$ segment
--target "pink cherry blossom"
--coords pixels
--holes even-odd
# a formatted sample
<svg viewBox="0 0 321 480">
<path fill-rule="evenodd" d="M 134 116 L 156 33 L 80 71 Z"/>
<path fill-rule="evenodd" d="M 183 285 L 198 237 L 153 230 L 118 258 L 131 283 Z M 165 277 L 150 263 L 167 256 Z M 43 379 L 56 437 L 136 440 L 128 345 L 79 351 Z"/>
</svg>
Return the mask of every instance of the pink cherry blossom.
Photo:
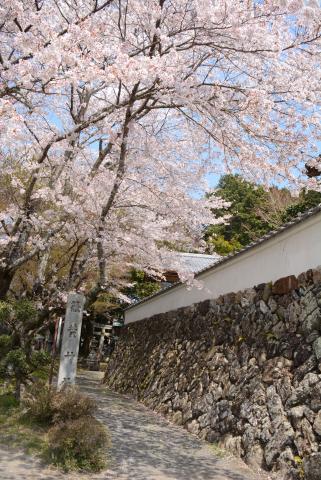
<svg viewBox="0 0 321 480">
<path fill-rule="evenodd" d="M 206 198 L 208 176 L 214 172 L 237 171 L 249 179 L 264 183 L 279 182 L 297 188 L 307 185 L 320 189 L 318 181 L 304 176 L 304 165 L 310 157 L 317 159 L 320 139 L 320 34 L 321 10 L 315 1 L 198 0 L 73 0 L 3 0 L 0 9 L 0 163 L 6 189 L 0 204 L 1 215 L 0 232 L 1 244 L 0 297 L 6 293 L 16 272 L 32 258 L 39 267 L 37 282 L 44 281 L 63 291 L 84 287 L 109 288 L 115 271 L 141 267 L 153 275 L 162 274 L 164 253 L 171 244 L 187 250 L 201 250 L 203 225 L 215 222 L 210 208 L 220 205 L 220 201 Z M 54 259 L 56 251 L 62 251 L 73 267 L 64 277 Z M 188 280 L 188 272 L 180 272 L 182 279 Z"/>
</svg>

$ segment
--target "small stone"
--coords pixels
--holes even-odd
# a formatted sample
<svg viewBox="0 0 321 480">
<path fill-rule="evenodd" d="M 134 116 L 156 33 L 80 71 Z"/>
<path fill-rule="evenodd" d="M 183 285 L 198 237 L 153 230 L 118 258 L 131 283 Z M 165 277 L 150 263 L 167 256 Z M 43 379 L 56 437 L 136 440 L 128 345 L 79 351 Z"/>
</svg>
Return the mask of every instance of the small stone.
<svg viewBox="0 0 321 480">
<path fill-rule="evenodd" d="M 267 283 L 264 287 L 263 294 L 262 299 L 263 297 L 264 302 L 268 302 L 269 299 L 272 293 L 272 283 Z"/>
<path fill-rule="evenodd" d="M 289 410 L 289 415 L 294 418 L 297 419 L 303 418 L 304 412 L 304 406 L 301 405 L 299 406 L 294 407 Z"/>
<path fill-rule="evenodd" d="M 188 423 L 186 427 L 189 432 L 196 435 L 199 433 L 200 428 L 198 423 L 195 419 Z"/>
<path fill-rule="evenodd" d="M 304 272 L 300 274 L 299 274 L 297 278 L 298 280 L 299 286 L 302 287 L 300 286 L 305 286 L 307 282 L 307 280 L 306 273 Z"/>
<path fill-rule="evenodd" d="M 314 341 L 313 346 L 313 348 L 315 355 L 318 361 L 319 360 L 321 359 L 321 337 L 319 337 Z"/>
<path fill-rule="evenodd" d="M 306 342 L 309 344 L 313 343 L 320 335 L 321 334 L 317 331 L 315 330 L 311 332 L 306 338 Z"/>
<path fill-rule="evenodd" d="M 290 409 L 287 413 L 288 416 L 291 422 L 291 424 L 295 431 L 299 428 L 301 421 L 304 415 L 304 407 L 300 405 L 301 406 L 294 407 Z"/>
<path fill-rule="evenodd" d="M 316 452 L 318 449 L 318 444 L 311 425 L 309 421 L 304 417 L 296 427 L 294 442 L 299 455 L 303 457 L 308 453 Z"/>
<path fill-rule="evenodd" d="M 260 444 L 256 444 L 252 446 L 251 446 L 248 451 L 245 457 L 245 459 L 246 463 L 250 465 L 253 468 L 262 467 L 264 463 L 264 453 L 263 449 Z"/>
<path fill-rule="evenodd" d="M 267 357 L 266 352 L 261 352 L 258 358 L 258 363 L 260 366 L 264 365 L 264 364 L 266 361 Z"/>
<path fill-rule="evenodd" d="M 309 388 L 318 384 L 320 379 L 318 374 L 314 373 L 308 373 L 304 378 L 301 384 L 302 387 L 308 390 Z"/>
<path fill-rule="evenodd" d="M 321 453 L 313 453 L 304 459 L 304 464 L 303 462 L 304 467 L 305 479 L 308 480 L 320 480 L 321 476 Z"/>
<path fill-rule="evenodd" d="M 320 267 L 312 270 L 313 283 L 316 284 L 321 282 L 321 269 Z"/>
<path fill-rule="evenodd" d="M 185 423 L 192 419 L 193 417 L 192 409 L 190 408 L 188 409 L 186 409 L 183 413 L 183 418 L 182 422 Z"/>
<path fill-rule="evenodd" d="M 244 308 L 248 307 L 250 305 L 250 301 L 247 298 L 243 297 L 242 296 L 240 303 L 241 303 L 241 307 Z"/>
<path fill-rule="evenodd" d="M 183 423 L 183 416 L 181 411 L 176 411 L 173 416 L 172 419 L 173 422 L 178 425 L 182 425 Z"/>
<path fill-rule="evenodd" d="M 320 436 L 321 436 L 321 411 L 319 411 L 317 415 L 313 424 L 313 428 L 316 433 Z"/>
<path fill-rule="evenodd" d="M 279 430 L 274 433 L 273 437 L 269 441 L 265 447 L 264 453 L 264 457 L 267 465 L 270 469 L 272 467 L 276 459 L 285 448 L 287 446 L 293 442 L 294 433 L 292 428 L 288 425 L 286 421 L 284 427 L 281 423 Z"/>
<path fill-rule="evenodd" d="M 213 400 L 216 401 L 220 400 L 223 396 L 223 391 L 221 386 L 219 384 L 212 392 Z"/>
<path fill-rule="evenodd" d="M 254 288 L 248 288 L 250 289 L 245 289 L 242 293 L 243 298 L 247 298 L 248 299 L 250 304 L 252 304 L 253 303 L 256 296 L 256 292 Z"/>
<path fill-rule="evenodd" d="M 310 290 L 306 292 L 305 293 L 302 298 L 300 304 L 301 302 L 302 311 L 305 316 L 310 314 L 317 309 L 318 309 L 318 304 L 317 299 L 314 293 Z"/>
<path fill-rule="evenodd" d="M 285 317 L 286 312 L 285 308 L 281 305 L 279 305 L 277 309 L 276 314 L 279 320 L 283 321 Z"/>
<path fill-rule="evenodd" d="M 303 343 L 304 344 L 299 345 L 297 349 L 294 353 L 294 366 L 297 367 L 301 366 L 307 361 L 308 361 L 311 356 L 312 351 L 311 347 Z"/>
<path fill-rule="evenodd" d="M 221 438 L 219 443 L 221 447 L 230 452 L 234 455 L 241 457 L 243 452 L 242 447 L 242 438 L 239 436 L 234 436 L 230 434 L 227 434 Z"/>
<path fill-rule="evenodd" d="M 286 447 L 280 454 L 280 455 L 277 460 L 276 464 L 274 468 L 280 473 L 282 474 L 282 479 L 284 474 L 287 475 L 291 466 L 295 465 L 295 461 L 293 453 L 291 448 L 290 447 Z M 292 479 L 294 477 L 289 477 Z"/>
<path fill-rule="evenodd" d="M 319 309 L 315 310 L 309 314 L 307 316 L 302 324 L 302 329 L 303 333 L 307 336 L 311 333 L 316 330 L 319 331 L 321 326 L 321 317 Z"/>
<path fill-rule="evenodd" d="M 317 383 L 319 384 L 314 385 L 310 391 L 311 395 L 311 398 L 310 407 L 313 411 L 317 413 L 320 409 L 321 411 L 321 382 Z"/>
<path fill-rule="evenodd" d="M 262 300 L 260 300 L 259 305 L 260 311 L 264 314 L 268 313 L 269 311 L 269 309 L 265 302 Z"/>
<path fill-rule="evenodd" d="M 199 417 L 198 416 L 198 421 L 200 428 L 204 429 L 205 428 L 210 426 L 210 416 L 207 412 L 206 414 L 204 414 Z"/>
<path fill-rule="evenodd" d="M 271 312 L 274 313 L 276 312 L 278 306 L 276 301 L 271 297 L 271 299 L 270 297 L 268 301 L 268 305 L 269 307 Z"/>
<path fill-rule="evenodd" d="M 313 424 L 315 420 L 316 416 L 315 412 L 312 411 L 309 407 L 305 406 L 304 409 L 304 415 L 311 424 Z"/>
</svg>

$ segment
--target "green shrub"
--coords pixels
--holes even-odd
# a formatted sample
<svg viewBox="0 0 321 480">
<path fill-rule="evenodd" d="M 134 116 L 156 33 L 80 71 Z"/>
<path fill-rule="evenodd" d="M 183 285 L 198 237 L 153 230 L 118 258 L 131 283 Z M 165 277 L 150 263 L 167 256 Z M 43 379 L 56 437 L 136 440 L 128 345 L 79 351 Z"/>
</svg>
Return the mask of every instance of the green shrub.
<svg viewBox="0 0 321 480">
<path fill-rule="evenodd" d="M 18 402 L 12 392 L 6 392 L 2 394 L 0 394 L 0 414 L 7 414 L 14 409 L 18 407 Z"/>
<path fill-rule="evenodd" d="M 48 367 L 46 373 L 46 368 L 51 360 L 46 352 L 32 352 L 32 344 L 37 330 L 41 325 L 41 318 L 39 317 L 35 303 L 26 299 L 18 299 L 20 300 L 0 301 L 0 320 L 1 332 L 8 335 L 1 335 L 0 342 L 0 377 L 6 380 L 15 381 L 15 394 L 17 399 L 20 399 L 21 389 L 21 385 L 25 385 L 32 379 L 32 375 L 44 378 L 48 377 Z M 8 338 L 10 334 L 10 342 Z"/>
<path fill-rule="evenodd" d="M 49 364 L 50 360 L 50 356 L 45 352 L 32 352 L 30 356 L 28 357 L 25 351 L 21 348 L 16 348 L 9 351 L 4 357 L 0 358 L 0 378 L 15 382 L 16 398 L 20 400 L 21 384 L 25 385 L 32 379 L 32 375 L 34 372 L 34 377 L 40 376 L 47 377 L 48 373 L 45 371 Z"/>
<path fill-rule="evenodd" d="M 50 372 L 51 356 L 48 352 L 44 351 L 35 351 L 31 353 L 29 362 L 31 367 L 32 371 L 30 375 L 33 381 L 42 381 L 44 382 L 48 380 Z"/>
<path fill-rule="evenodd" d="M 6 326 L 7 322 L 12 318 L 13 312 L 12 306 L 7 302 L 3 301 L 0 301 L 0 325 L 5 326 Z"/>
<path fill-rule="evenodd" d="M 24 378 L 28 375 L 29 371 L 29 367 L 27 362 L 27 358 L 25 352 L 21 348 L 17 348 L 12 350 L 8 353 L 3 361 L 6 368 L 9 373 L 9 376 L 15 377 L 19 379 Z"/>
<path fill-rule="evenodd" d="M 1 335 L 0 336 L 0 359 L 4 358 L 7 353 L 9 352 L 12 347 L 12 340 L 10 336 L 8 335 L 3 334 Z"/>
<path fill-rule="evenodd" d="M 49 365 L 51 361 L 51 354 L 47 352 L 42 350 L 40 351 L 32 351 L 30 359 L 30 363 L 35 369 Z"/>
<path fill-rule="evenodd" d="M 104 426 L 92 417 L 88 416 L 59 423 L 53 426 L 49 431 L 48 455 L 52 463 L 66 471 L 73 470 L 93 471 L 96 472 L 101 470 L 106 467 L 107 448 L 110 444 L 108 433 Z"/>
<path fill-rule="evenodd" d="M 16 320 L 22 324 L 26 327 L 31 328 L 37 322 L 38 316 L 37 310 L 35 305 L 32 301 L 25 299 L 17 300 L 12 304 Z"/>
</svg>

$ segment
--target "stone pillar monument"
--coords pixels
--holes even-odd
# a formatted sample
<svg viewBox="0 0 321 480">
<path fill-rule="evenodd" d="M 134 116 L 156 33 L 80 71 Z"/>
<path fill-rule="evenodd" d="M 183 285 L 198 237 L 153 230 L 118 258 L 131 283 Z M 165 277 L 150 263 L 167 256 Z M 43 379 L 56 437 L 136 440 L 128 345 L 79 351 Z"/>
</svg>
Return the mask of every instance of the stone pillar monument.
<svg viewBox="0 0 321 480">
<path fill-rule="evenodd" d="M 61 389 L 63 385 L 71 385 L 75 384 L 76 373 L 80 339 L 81 331 L 83 310 L 85 301 L 85 297 L 81 294 L 71 293 L 68 296 L 61 348 L 59 371 L 57 389 Z"/>
</svg>

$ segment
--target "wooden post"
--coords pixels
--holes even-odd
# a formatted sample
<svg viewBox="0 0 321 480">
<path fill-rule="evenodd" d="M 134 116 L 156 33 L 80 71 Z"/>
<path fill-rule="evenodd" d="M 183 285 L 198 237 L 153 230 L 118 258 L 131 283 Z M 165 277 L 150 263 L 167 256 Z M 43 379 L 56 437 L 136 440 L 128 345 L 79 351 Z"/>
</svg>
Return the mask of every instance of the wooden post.
<svg viewBox="0 0 321 480">
<path fill-rule="evenodd" d="M 51 387 L 53 379 L 54 366 L 59 345 L 61 333 L 62 323 L 62 318 L 60 317 L 56 319 L 55 324 L 55 329 L 54 338 L 51 355 L 51 361 L 49 377 L 49 387 Z"/>
</svg>

